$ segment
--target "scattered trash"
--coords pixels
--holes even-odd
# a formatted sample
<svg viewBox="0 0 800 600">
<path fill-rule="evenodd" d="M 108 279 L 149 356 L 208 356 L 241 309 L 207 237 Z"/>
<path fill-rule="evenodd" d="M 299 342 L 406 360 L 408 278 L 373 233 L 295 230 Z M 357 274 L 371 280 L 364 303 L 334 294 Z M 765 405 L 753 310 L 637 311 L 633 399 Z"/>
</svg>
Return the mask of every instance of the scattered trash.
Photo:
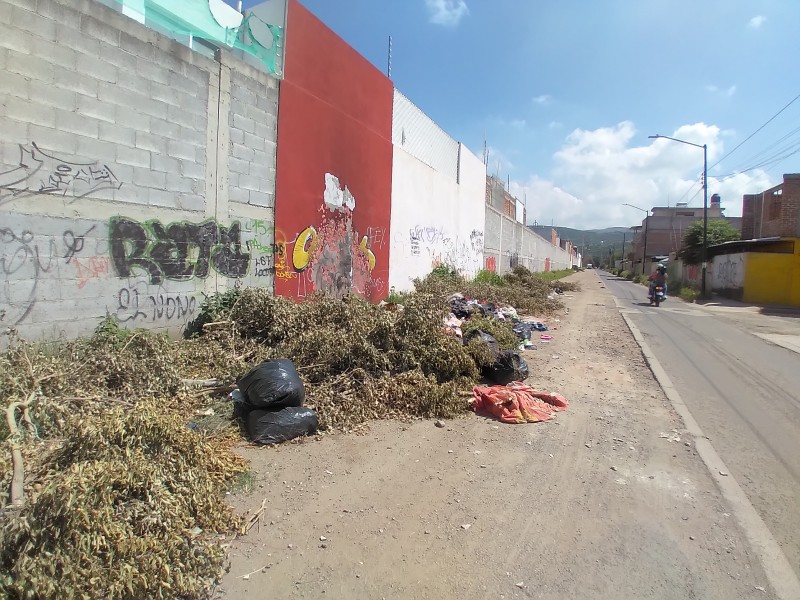
<svg viewBox="0 0 800 600">
<path fill-rule="evenodd" d="M 730 474 L 724 471 L 719 471 L 719 474 L 722 476 L 727 476 Z"/>
<path fill-rule="evenodd" d="M 464 530 L 468 530 L 471 526 L 471 524 L 464 524 L 460 527 Z"/>
<path fill-rule="evenodd" d="M 543 341 L 551 341 L 554 339 L 552 335 L 546 334 L 542 334 L 539 338 Z"/>
<path fill-rule="evenodd" d="M 519 582 L 515 584 L 517 588 L 524 589 L 525 587 L 524 582 Z"/>
<path fill-rule="evenodd" d="M 551 420 L 554 412 L 566 410 L 568 402 L 562 395 L 545 392 L 540 392 L 529 386 L 519 382 L 512 382 L 505 386 L 475 387 L 472 407 L 475 412 L 485 412 L 491 414 L 503 422 L 516 424 Z"/>
<path fill-rule="evenodd" d="M 767 592 L 766 591 L 765 587 L 761 586 L 754 586 L 754 589 L 758 591 L 765 592 Z"/>
<path fill-rule="evenodd" d="M 659 435 L 660 438 L 668 440 L 672 442 L 680 442 L 681 438 L 677 431 L 673 429 L 672 433 L 668 433 L 662 432 Z"/>
<path fill-rule="evenodd" d="M 444 422 L 440 420 L 436 420 L 435 423 L 434 423 L 437 428 L 444 428 L 445 426 Z"/>
<path fill-rule="evenodd" d="M 610 466 L 611 470 L 616 472 L 619 469 L 615 466 Z"/>
</svg>

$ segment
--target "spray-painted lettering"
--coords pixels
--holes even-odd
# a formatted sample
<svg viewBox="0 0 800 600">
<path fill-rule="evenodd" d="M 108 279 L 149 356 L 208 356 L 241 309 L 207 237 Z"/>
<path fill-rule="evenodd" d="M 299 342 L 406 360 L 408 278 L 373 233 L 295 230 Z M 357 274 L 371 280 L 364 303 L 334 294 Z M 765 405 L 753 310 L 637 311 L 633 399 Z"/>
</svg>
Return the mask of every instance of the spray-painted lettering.
<svg viewBox="0 0 800 600">
<path fill-rule="evenodd" d="M 29 145 L 19 145 L 20 157 L 17 167 L 0 173 L 0 205 L 13 200 L 36 194 L 56 195 L 69 198 L 73 200 L 84 197 L 101 190 L 119 190 L 122 184 L 108 165 L 96 162 L 81 162 L 56 156 L 42 150 L 34 141 Z"/>
<path fill-rule="evenodd" d="M 149 276 L 150 283 L 157 284 L 165 279 L 180 280 L 208 277 L 211 268 L 227 277 L 238 278 L 245 276 L 250 259 L 250 253 L 243 252 L 240 225 L 235 221 L 228 228 L 211 220 L 196 224 L 184 222 L 165 225 L 156 220 L 141 223 L 124 217 L 114 217 L 110 223 L 110 240 L 112 261 L 119 276 L 129 277 L 137 270 L 146 272 Z"/>
</svg>

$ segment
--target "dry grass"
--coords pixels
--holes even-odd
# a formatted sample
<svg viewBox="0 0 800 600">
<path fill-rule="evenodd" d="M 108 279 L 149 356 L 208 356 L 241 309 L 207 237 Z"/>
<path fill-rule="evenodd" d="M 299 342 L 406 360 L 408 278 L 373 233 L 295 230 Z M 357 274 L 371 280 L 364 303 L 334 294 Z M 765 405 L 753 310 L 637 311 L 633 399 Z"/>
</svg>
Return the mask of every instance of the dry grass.
<svg viewBox="0 0 800 600">
<path fill-rule="evenodd" d="M 7 449 L 0 453 L 0 596 L 8 598 L 199 598 L 222 573 L 225 558 L 218 539 L 239 525 L 224 503 L 223 490 L 247 468 L 230 447 L 241 436 L 221 393 L 186 388 L 181 379 L 218 379 L 228 386 L 253 365 L 272 357 L 293 359 L 306 386 L 307 404 L 318 412 L 322 428 L 353 431 L 374 418 L 449 418 L 467 412 L 466 394 L 478 377 L 478 367 L 490 359 L 443 331 L 444 299 L 453 291 L 540 315 L 559 308 L 559 304 L 546 298 L 552 287 L 524 270 L 505 276 L 503 285 L 466 282 L 448 272 L 419 282 L 417 292 L 403 296 L 404 307 L 383 308 L 350 296 L 342 300 L 318 297 L 298 303 L 251 288 L 209 298 L 191 330 L 195 337 L 175 342 L 145 331 L 124 331 L 108 320 L 89 338 L 56 344 L 25 344 L 13 339 L 9 351 L 0 357 L 0 397 L 5 406 L 16 405 L 0 428 Z M 476 319 L 466 328 L 481 327 L 494 334 L 504 349 L 518 343 L 507 324 Z M 12 507 L 5 492 L 11 488 L 15 467 L 25 467 L 18 494 L 22 501 Z M 196 408 L 214 406 L 215 415 L 197 418 Z"/>
</svg>

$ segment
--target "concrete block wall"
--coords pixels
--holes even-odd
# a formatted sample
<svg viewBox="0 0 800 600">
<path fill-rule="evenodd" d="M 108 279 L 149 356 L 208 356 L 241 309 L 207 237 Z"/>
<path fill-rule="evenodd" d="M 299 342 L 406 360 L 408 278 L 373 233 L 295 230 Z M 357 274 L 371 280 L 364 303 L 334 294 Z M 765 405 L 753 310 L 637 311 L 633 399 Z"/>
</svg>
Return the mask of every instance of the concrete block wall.
<svg viewBox="0 0 800 600">
<path fill-rule="evenodd" d="M 273 286 L 275 149 L 278 81 L 223 52 L 213 61 L 93 0 L 0 0 L 0 299 L 0 330 L 15 328 L 26 338 L 50 338 L 88 334 L 107 313 L 127 326 L 148 327 L 176 333 L 194 316 L 205 292 L 225 289 L 233 285 Z"/>
<path fill-rule="evenodd" d="M 487 205 L 485 211 L 484 263 L 486 269 L 495 271 L 500 274 L 510 271 L 515 263 L 525 267 L 534 272 L 572 268 L 574 260 L 570 253 L 538 235 L 522 224 Z"/>
</svg>

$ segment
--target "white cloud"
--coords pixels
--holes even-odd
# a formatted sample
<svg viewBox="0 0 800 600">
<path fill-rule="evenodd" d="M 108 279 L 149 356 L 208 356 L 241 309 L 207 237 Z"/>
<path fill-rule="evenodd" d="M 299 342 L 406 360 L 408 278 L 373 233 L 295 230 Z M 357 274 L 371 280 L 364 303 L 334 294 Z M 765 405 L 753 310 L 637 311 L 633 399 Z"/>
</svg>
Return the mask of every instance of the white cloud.
<svg viewBox="0 0 800 600">
<path fill-rule="evenodd" d="M 760 28 L 768 19 L 762 15 L 758 15 L 751 18 L 748 23 L 749 27 L 756 29 Z"/>
<path fill-rule="evenodd" d="M 562 127 L 563 125 L 561 122 L 557 121 L 551 121 L 548 125 L 549 130 L 550 129 L 558 129 Z"/>
<path fill-rule="evenodd" d="M 456 27 L 462 19 L 469 14 L 469 10 L 465 0 L 425 0 L 429 14 L 429 22 L 447 27 Z"/>
<path fill-rule="evenodd" d="M 553 99 L 551 95 L 544 94 L 534 97 L 532 100 L 534 103 L 542 106 L 546 106 L 552 103 Z"/>
<path fill-rule="evenodd" d="M 591 130 L 574 130 L 566 139 L 561 149 L 554 154 L 555 168 L 548 178 L 533 175 L 526 180 L 512 182 L 513 193 L 520 198 L 526 197 L 528 220 L 582 228 L 597 228 L 632 225 L 640 222 L 643 215 L 622 204 L 629 203 L 645 209 L 690 200 L 699 187 L 698 181 L 704 163 L 701 149 L 663 139 L 648 140 L 644 134 L 636 131 L 633 123 L 625 121 L 615 126 Z M 763 171 L 752 171 L 719 182 L 710 176 L 709 194 L 718 193 L 729 216 L 741 215 L 742 194 L 760 192 L 772 185 Z M 677 131 L 664 134 L 698 144 L 708 143 L 710 165 L 724 153 L 721 130 L 715 126 L 698 123 L 680 127 Z M 702 205 L 702 193 L 691 202 L 695 206 Z"/>
<path fill-rule="evenodd" d="M 526 120 L 522 119 L 515 119 L 510 122 L 510 126 L 515 129 L 520 130 L 524 129 L 525 128 L 527 124 Z"/>
<path fill-rule="evenodd" d="M 726 97 L 731 97 L 736 94 L 737 89 L 737 85 L 731 85 L 730 87 L 723 89 L 715 85 L 707 85 L 705 89 L 711 93 L 719 94 Z"/>
</svg>

